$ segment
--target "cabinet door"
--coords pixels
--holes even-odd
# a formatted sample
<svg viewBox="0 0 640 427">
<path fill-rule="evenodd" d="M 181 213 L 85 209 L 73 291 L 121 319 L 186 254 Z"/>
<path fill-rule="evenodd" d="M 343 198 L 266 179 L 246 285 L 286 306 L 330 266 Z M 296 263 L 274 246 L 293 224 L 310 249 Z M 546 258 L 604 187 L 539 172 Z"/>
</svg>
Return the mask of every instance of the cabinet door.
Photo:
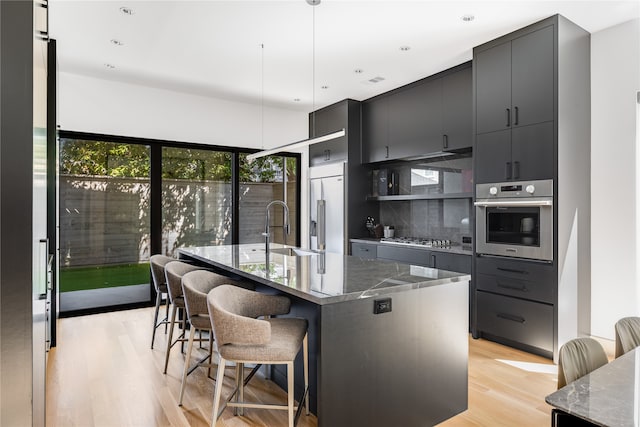
<svg viewBox="0 0 640 427">
<path fill-rule="evenodd" d="M 315 137 L 325 135 L 347 128 L 348 116 L 347 102 L 345 101 L 314 112 L 310 113 L 309 118 L 309 137 Z M 312 144 L 309 148 L 310 167 L 328 162 L 343 161 L 347 159 L 347 135 L 324 143 Z"/>
<path fill-rule="evenodd" d="M 442 150 L 442 136 L 441 132 L 442 124 L 441 89 L 441 81 L 437 78 L 392 94 L 389 98 L 389 150 L 391 159 L 428 154 Z"/>
<path fill-rule="evenodd" d="M 432 251 L 431 254 L 431 261 L 430 266 L 433 268 L 463 273 L 471 274 L 471 262 L 472 260 L 470 255 L 451 254 L 442 252 Z"/>
<path fill-rule="evenodd" d="M 512 86 L 513 126 L 522 126 L 554 120 L 554 27 L 550 26 L 512 40 Z"/>
<path fill-rule="evenodd" d="M 428 250 L 410 248 L 380 244 L 377 249 L 377 257 L 383 259 L 392 260 L 414 265 L 429 267 L 430 265 L 430 256 L 431 252 Z"/>
<path fill-rule="evenodd" d="M 554 137 L 553 122 L 547 122 L 539 124 L 516 128 L 512 129 L 511 143 L 512 151 L 512 161 L 513 171 L 512 175 L 514 180 L 526 180 L 553 179 L 554 175 L 555 163 Z"/>
<path fill-rule="evenodd" d="M 510 117 L 511 99 L 511 43 L 507 42 L 478 53 L 475 58 L 474 65 L 476 72 L 476 134 L 509 128 L 511 123 Z"/>
<path fill-rule="evenodd" d="M 381 97 L 362 103 L 362 134 L 363 156 L 363 163 L 383 161 L 389 159 L 388 124 L 388 97 Z"/>
<path fill-rule="evenodd" d="M 377 258 L 377 245 L 375 244 L 362 243 L 358 242 L 352 242 L 351 245 L 351 255 L 365 259 L 373 259 Z"/>
<path fill-rule="evenodd" d="M 473 113 L 472 90 L 472 72 L 471 68 L 467 68 L 453 74 L 446 76 L 441 79 L 442 89 L 442 125 L 443 151 L 472 147 L 472 117 Z"/>
<path fill-rule="evenodd" d="M 489 183 L 506 181 L 512 179 L 511 148 L 511 129 L 501 131 L 488 133 L 477 135 L 474 156 L 475 183 Z"/>
</svg>

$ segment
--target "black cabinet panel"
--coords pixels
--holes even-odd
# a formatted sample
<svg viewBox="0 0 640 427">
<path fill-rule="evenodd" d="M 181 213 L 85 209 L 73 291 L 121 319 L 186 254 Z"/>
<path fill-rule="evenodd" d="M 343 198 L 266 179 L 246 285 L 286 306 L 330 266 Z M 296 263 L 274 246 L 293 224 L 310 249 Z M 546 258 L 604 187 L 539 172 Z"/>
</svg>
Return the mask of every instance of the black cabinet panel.
<svg viewBox="0 0 640 427">
<path fill-rule="evenodd" d="M 442 126 L 443 150 L 453 150 L 471 147 L 473 139 L 472 120 L 473 111 L 472 90 L 472 68 L 466 68 L 441 78 L 442 90 Z"/>
<path fill-rule="evenodd" d="M 556 279 L 556 272 L 553 264 L 525 261 L 506 258 L 488 257 L 476 257 L 476 274 L 483 274 L 501 276 L 532 281 L 533 280 L 554 282 Z"/>
<path fill-rule="evenodd" d="M 474 66 L 476 70 L 476 133 L 484 133 L 508 128 L 510 124 L 509 116 L 511 105 L 511 42 L 507 42 L 478 53 L 474 59 Z"/>
<path fill-rule="evenodd" d="M 512 153 L 513 171 L 512 175 L 514 180 L 524 180 L 553 179 L 555 167 L 554 130 L 554 121 L 516 128 L 512 129 L 512 143 L 511 147 Z"/>
<path fill-rule="evenodd" d="M 472 257 L 469 255 L 465 255 L 448 253 L 435 251 L 431 251 L 430 258 L 431 258 L 430 267 L 445 270 L 458 272 L 471 274 L 471 269 Z"/>
<path fill-rule="evenodd" d="M 399 158 L 422 155 L 442 150 L 441 122 L 442 124 L 441 84 L 440 79 L 434 79 L 389 95 L 389 144 L 390 158 Z"/>
<path fill-rule="evenodd" d="M 555 281 L 536 280 L 532 281 L 520 278 L 516 278 L 501 276 L 496 276 L 477 273 L 475 277 L 476 288 L 480 290 L 512 296 L 542 302 L 553 303 L 554 297 Z"/>
<path fill-rule="evenodd" d="M 373 259 L 377 258 L 377 250 L 378 244 L 370 244 L 357 242 L 353 242 L 351 245 L 351 255 L 359 257 L 365 259 Z"/>
<path fill-rule="evenodd" d="M 512 175 L 511 150 L 511 130 L 507 129 L 502 131 L 488 133 L 477 135 L 474 156 L 474 167 L 476 180 L 476 184 L 481 183 L 501 182 L 511 179 Z"/>
<path fill-rule="evenodd" d="M 549 353 L 553 352 L 553 306 L 546 304 L 529 301 L 478 291 L 476 295 L 477 301 L 477 325 L 480 332 L 485 333 L 536 348 Z"/>
<path fill-rule="evenodd" d="M 550 26 L 512 40 L 512 90 L 513 126 L 522 126 L 554 120 L 554 26 Z"/>
<path fill-rule="evenodd" d="M 421 249 L 417 249 L 384 245 L 379 245 L 377 249 L 377 257 L 383 259 L 398 261 L 405 263 L 430 267 L 431 263 L 430 251 Z"/>
<path fill-rule="evenodd" d="M 362 104 L 362 129 L 363 151 L 363 163 L 383 161 L 389 158 L 388 122 L 389 116 L 388 101 L 388 97 L 380 97 L 367 101 Z"/>
<path fill-rule="evenodd" d="M 309 137 L 315 137 L 324 135 L 348 128 L 348 100 L 340 102 L 309 114 Z M 347 142 L 347 135 L 330 141 L 314 144 L 309 147 L 309 153 L 310 165 L 313 166 L 329 162 L 342 161 L 346 160 L 348 147 Z"/>
</svg>

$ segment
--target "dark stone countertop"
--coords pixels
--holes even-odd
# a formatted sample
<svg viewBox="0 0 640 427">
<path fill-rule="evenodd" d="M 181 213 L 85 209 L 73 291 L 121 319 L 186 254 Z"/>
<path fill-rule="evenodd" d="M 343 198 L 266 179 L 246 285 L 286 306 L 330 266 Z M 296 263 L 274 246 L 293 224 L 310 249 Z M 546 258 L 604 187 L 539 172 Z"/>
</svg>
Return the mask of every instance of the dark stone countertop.
<svg viewBox="0 0 640 427">
<path fill-rule="evenodd" d="M 471 280 L 470 275 L 380 259 L 370 260 L 333 253 L 317 253 L 301 249 L 302 256 L 286 256 L 272 251 L 289 247 L 273 243 L 268 258 L 263 243 L 183 248 L 179 250 L 180 256 L 193 259 L 212 266 L 272 287 L 281 291 L 320 305 L 336 303 L 421 288 Z"/>
</svg>

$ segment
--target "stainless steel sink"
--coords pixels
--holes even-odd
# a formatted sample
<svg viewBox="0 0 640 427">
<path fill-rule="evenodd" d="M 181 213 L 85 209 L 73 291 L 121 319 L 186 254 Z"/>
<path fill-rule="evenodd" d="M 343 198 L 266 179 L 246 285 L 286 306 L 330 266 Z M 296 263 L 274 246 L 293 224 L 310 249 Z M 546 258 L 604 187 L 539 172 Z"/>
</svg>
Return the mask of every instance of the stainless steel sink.
<svg viewBox="0 0 640 427">
<path fill-rule="evenodd" d="M 318 253 L 298 248 L 286 247 L 288 248 L 270 248 L 269 251 L 271 253 L 280 254 L 288 256 L 307 256 L 316 255 Z"/>
</svg>

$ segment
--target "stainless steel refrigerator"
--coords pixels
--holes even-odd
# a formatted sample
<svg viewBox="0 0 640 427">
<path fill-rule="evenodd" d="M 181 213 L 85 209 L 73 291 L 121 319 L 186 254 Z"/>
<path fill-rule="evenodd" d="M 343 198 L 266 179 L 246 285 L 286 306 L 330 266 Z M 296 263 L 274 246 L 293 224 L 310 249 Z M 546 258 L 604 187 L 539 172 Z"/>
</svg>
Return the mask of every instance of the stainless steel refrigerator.
<svg viewBox="0 0 640 427">
<path fill-rule="evenodd" d="M 340 162 L 332 164 L 313 167 L 309 169 L 310 224 L 310 249 L 345 254 L 347 254 L 347 248 L 345 218 L 345 163 Z"/>
</svg>

